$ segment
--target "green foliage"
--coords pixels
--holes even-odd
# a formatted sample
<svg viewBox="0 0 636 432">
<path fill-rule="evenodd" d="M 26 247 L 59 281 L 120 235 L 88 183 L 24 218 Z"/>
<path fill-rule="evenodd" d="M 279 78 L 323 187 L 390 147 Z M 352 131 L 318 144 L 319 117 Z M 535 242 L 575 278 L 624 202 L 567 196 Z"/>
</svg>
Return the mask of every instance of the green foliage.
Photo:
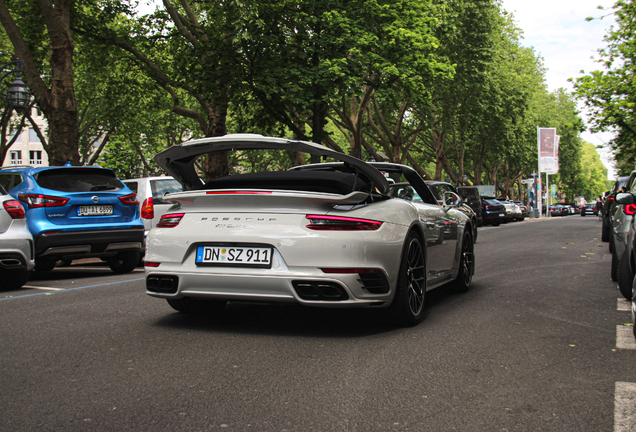
<svg viewBox="0 0 636 432">
<path fill-rule="evenodd" d="M 636 83 L 633 78 L 636 71 L 636 0 L 619 0 L 614 4 L 613 11 L 616 25 L 611 27 L 605 37 L 607 47 L 598 51 L 599 57 L 598 62 L 602 69 L 591 72 L 575 80 L 576 95 L 584 102 L 589 114 L 592 132 L 611 131 L 616 133 L 616 137 L 610 145 L 615 154 L 615 158 L 619 166 L 633 167 L 636 161 Z M 624 168 L 623 173 L 630 170 Z"/>
<path fill-rule="evenodd" d="M 609 189 L 607 178 L 607 170 L 601 161 L 598 153 L 594 145 L 589 143 L 583 142 L 581 146 L 581 156 L 580 160 L 582 167 L 579 175 L 576 180 L 575 188 L 573 192 L 575 196 L 583 196 L 589 201 L 593 201 L 604 192 Z"/>
<path fill-rule="evenodd" d="M 149 15 L 136 15 L 132 2 L 120 0 L 83 0 L 72 5 L 71 18 L 75 48 L 73 60 L 75 93 L 78 107 L 82 161 L 92 163 L 101 144 L 107 144 L 98 161 L 126 178 L 158 173 L 151 156 L 171 145 L 190 138 L 238 132 L 294 137 L 327 143 L 344 151 L 363 144 L 370 154 L 412 164 L 424 172 L 461 181 L 464 173 L 471 184 L 494 183 L 513 194 L 514 184 L 537 168 L 536 127 L 557 127 L 561 137 L 559 174 L 551 179 L 569 196 L 594 189 L 583 180 L 588 177 L 579 133 L 583 127 L 571 96 L 562 90 L 550 94 L 545 87 L 543 61 L 532 49 L 523 47 L 512 15 L 504 12 L 498 0 L 469 1 L 461 0 L 324 0 L 222 1 L 200 0 L 162 1 Z M 599 129 L 616 127 L 616 118 L 632 119 L 631 87 L 622 81 L 628 71 L 584 78 L 579 85 L 598 100 L 609 97 L 607 92 L 617 87 L 622 91 L 613 111 L 605 113 L 594 126 Z M 21 0 L 12 3 L 43 76 L 50 79 L 46 29 L 33 3 Z M 285 153 L 263 152 L 230 156 L 226 171 L 257 171 L 265 169 L 286 169 L 299 160 Z M 631 41 L 625 32 L 607 52 L 608 58 L 630 52 Z M 626 127 L 615 144 L 627 155 L 633 140 Z M 619 1 L 616 6 L 627 18 L 633 1 Z M 207 174 L 223 173 L 206 166 L 207 159 L 200 165 Z"/>
</svg>

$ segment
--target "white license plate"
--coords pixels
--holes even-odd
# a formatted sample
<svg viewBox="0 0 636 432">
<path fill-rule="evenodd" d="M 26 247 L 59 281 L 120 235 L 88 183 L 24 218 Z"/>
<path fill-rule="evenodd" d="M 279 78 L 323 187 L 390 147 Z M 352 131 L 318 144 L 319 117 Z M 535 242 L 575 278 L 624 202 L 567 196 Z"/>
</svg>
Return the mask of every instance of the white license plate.
<svg viewBox="0 0 636 432">
<path fill-rule="evenodd" d="M 209 264 L 214 265 L 237 266 L 271 267 L 271 262 L 272 248 L 268 247 L 236 246 L 230 245 L 228 246 L 199 246 L 197 249 L 196 260 L 196 264 Z"/>
<path fill-rule="evenodd" d="M 78 206 L 77 211 L 78 216 L 90 216 L 109 215 L 113 215 L 113 205 L 98 205 L 96 206 Z"/>
<path fill-rule="evenodd" d="M 503 217 L 506 215 L 502 214 L 499 214 L 499 217 Z"/>
</svg>

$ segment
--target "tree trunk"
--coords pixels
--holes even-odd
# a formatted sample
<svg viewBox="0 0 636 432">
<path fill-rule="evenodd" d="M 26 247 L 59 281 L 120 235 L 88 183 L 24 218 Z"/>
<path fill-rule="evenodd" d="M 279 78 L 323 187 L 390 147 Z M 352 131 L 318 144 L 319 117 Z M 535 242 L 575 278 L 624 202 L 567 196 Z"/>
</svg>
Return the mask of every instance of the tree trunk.
<svg viewBox="0 0 636 432">
<path fill-rule="evenodd" d="M 42 75 L 32 57 L 21 31 L 7 8 L 4 0 L 0 0 L 0 20 L 14 47 L 16 56 L 24 61 L 24 79 L 39 106 L 47 120 L 49 129 L 48 152 L 50 166 L 61 165 L 69 161 L 76 166 L 80 163 L 78 117 L 73 84 L 72 60 L 74 49 L 74 44 L 70 29 L 70 12 L 74 2 L 62 0 L 33 0 L 39 9 L 49 40 L 49 57 L 51 80 L 51 88 L 47 87 L 41 77 Z"/>
</svg>

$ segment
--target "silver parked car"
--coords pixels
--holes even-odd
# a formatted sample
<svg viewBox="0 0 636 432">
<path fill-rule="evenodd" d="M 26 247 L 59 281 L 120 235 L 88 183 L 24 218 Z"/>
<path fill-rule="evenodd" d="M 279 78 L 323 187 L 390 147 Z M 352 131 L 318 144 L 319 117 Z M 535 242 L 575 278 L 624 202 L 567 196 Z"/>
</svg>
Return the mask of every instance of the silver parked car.
<svg viewBox="0 0 636 432">
<path fill-rule="evenodd" d="M 608 219 L 611 225 L 611 229 L 609 235 L 609 249 L 612 255 L 611 266 L 611 276 L 612 280 L 617 282 L 621 293 L 626 299 L 631 299 L 632 283 L 634 275 L 634 267 L 630 262 L 630 256 L 633 252 L 630 245 L 634 240 L 632 221 L 636 210 L 636 204 L 626 204 L 616 201 L 614 205 L 609 208 L 612 213 Z M 624 192 L 630 193 L 636 193 L 636 171 L 633 171 L 628 178 L 624 185 Z"/>
<path fill-rule="evenodd" d="M 155 162 L 184 185 L 184 192 L 172 193 L 166 200 L 175 204 L 149 233 L 145 261 L 147 295 L 166 299 L 176 311 L 193 314 L 218 312 L 229 302 L 298 303 L 306 306 L 339 308 L 346 307 L 384 308 L 398 325 L 415 325 L 423 318 L 425 297 L 428 290 L 450 283 L 460 292 L 470 289 L 474 268 L 472 228 L 470 218 L 457 209 L 462 199 L 454 193 L 446 193 L 440 205 L 420 176 L 412 168 L 397 164 L 370 164 L 315 143 L 251 134 L 235 134 L 219 137 L 198 139 L 174 146 L 156 155 Z M 216 152 L 233 151 L 242 154 L 254 150 L 294 150 L 339 161 L 303 166 L 291 170 L 241 173 L 212 180 L 204 185 L 197 174 L 195 163 L 197 157 Z M 408 182 L 422 201 L 394 197 L 386 175 L 398 183 Z"/>
<path fill-rule="evenodd" d="M 156 177 L 150 177 L 122 180 L 132 191 L 136 193 L 140 203 L 141 218 L 143 222 L 146 236 L 151 229 L 156 226 L 161 217 L 172 204 L 164 200 L 164 195 L 171 193 L 183 191 L 182 185 L 172 177 L 168 176 L 158 176 Z"/>
<path fill-rule="evenodd" d="M 35 267 L 33 238 L 26 224 L 26 213 L 21 203 L 6 193 L 5 189 L 0 185 L 0 289 L 16 289 L 21 287 L 28 281 L 31 271 Z"/>
</svg>

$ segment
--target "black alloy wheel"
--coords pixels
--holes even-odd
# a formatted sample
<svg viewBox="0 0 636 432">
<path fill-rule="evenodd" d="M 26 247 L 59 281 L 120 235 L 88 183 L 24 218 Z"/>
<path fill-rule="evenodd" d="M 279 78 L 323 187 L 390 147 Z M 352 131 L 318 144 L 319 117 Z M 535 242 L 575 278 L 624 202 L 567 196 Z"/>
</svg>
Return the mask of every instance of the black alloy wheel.
<svg viewBox="0 0 636 432">
<path fill-rule="evenodd" d="M 475 260 L 474 251 L 474 244 L 470 232 L 464 232 L 462 240 L 461 251 L 458 275 L 453 284 L 453 287 L 456 292 L 466 292 L 470 290 L 472 282 L 472 277 L 474 273 Z"/>
<path fill-rule="evenodd" d="M 424 307 L 426 291 L 426 270 L 423 244 L 418 234 L 414 232 L 410 232 L 404 245 L 395 296 L 392 303 L 389 308 L 390 315 L 395 323 L 401 326 L 412 326 L 420 322 L 424 316 Z"/>
</svg>

